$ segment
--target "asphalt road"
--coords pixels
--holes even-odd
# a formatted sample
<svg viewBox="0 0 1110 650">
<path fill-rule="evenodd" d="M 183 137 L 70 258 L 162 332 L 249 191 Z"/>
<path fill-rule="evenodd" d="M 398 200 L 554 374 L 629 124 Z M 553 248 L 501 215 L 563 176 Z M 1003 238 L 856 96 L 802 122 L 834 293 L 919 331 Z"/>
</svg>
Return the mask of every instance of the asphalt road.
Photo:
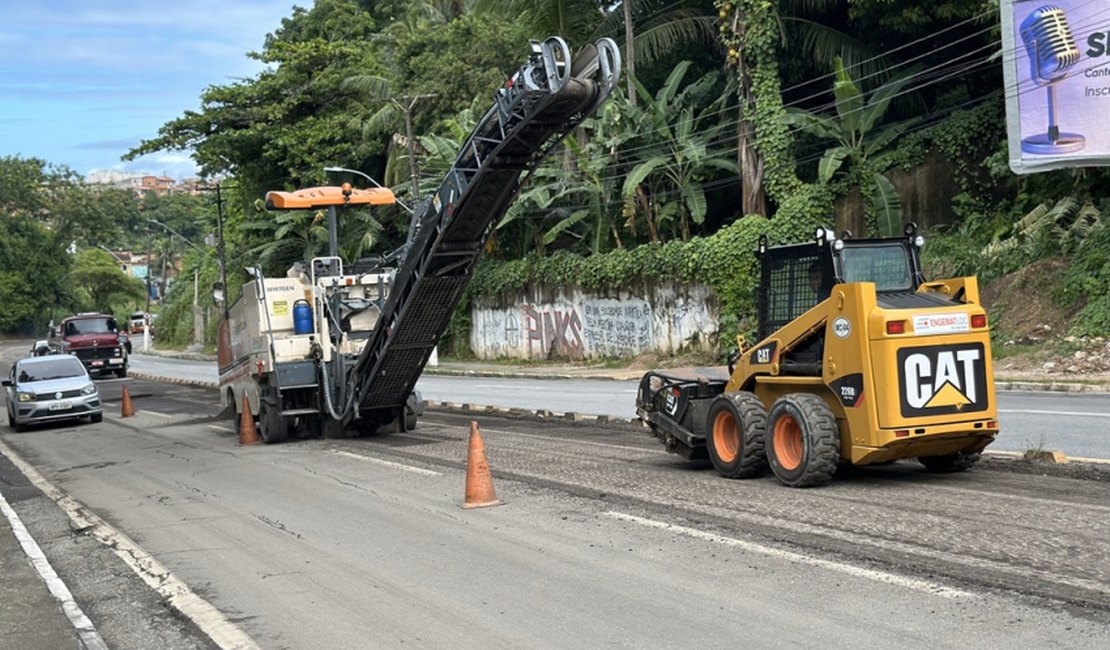
<svg viewBox="0 0 1110 650">
<path fill-rule="evenodd" d="M 998 396 L 1001 433 L 989 449 L 1016 452 L 1039 448 L 1062 451 L 1072 457 L 1110 459 L 1110 394 L 1086 394 L 1011 392 L 999 391 Z M 443 402 L 466 403 L 536 410 L 544 409 L 559 412 L 573 411 L 589 415 L 609 415 L 622 418 L 635 418 L 635 397 L 638 384 L 634 381 L 570 379 L 544 379 L 450 376 L 425 373 L 416 385 L 426 399 Z M 216 383 L 217 372 L 213 363 L 170 359 L 135 354 L 131 362 L 134 369 L 147 374 Z"/>
<path fill-rule="evenodd" d="M 110 412 L 101 425 L 53 426 L 18 434 L 0 427 L 0 440 L 62 490 L 125 533 L 262 647 L 736 647 L 1106 647 L 1110 639 L 1110 486 L 1107 481 L 1016 473 L 1017 463 L 991 462 L 967 474 L 936 476 L 909 462 L 841 473 L 831 486 L 814 490 L 787 490 L 770 478 L 731 482 L 665 453 L 638 428 L 478 416 L 502 507 L 462 510 L 468 416 L 433 413 L 411 434 L 348 440 L 302 440 L 275 446 L 239 447 L 210 390 L 125 379 L 139 413 L 135 418 L 118 418 L 118 379 L 101 384 Z M 90 603 L 90 615 L 111 647 L 148 647 L 111 603 L 141 602 L 142 589 L 100 585 L 104 568 L 63 532 L 28 523 L 30 530 L 51 539 L 49 554 L 80 603 Z M 46 515 L 50 501 L 28 497 L 18 503 L 31 523 Z M 187 646 L 199 643 L 187 626 L 175 631 Z M 0 466 L 0 493 L 13 482 Z"/>
</svg>

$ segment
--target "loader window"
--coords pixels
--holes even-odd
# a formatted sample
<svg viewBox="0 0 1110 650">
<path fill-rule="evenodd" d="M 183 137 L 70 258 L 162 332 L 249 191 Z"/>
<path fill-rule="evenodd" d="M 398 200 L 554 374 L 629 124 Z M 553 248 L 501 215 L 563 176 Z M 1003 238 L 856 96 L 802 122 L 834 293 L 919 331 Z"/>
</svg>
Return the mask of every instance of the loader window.
<svg viewBox="0 0 1110 650">
<path fill-rule="evenodd" d="M 841 251 L 844 279 L 846 283 L 861 282 L 875 282 L 877 291 L 909 291 L 914 289 L 906 250 L 901 244 L 872 246 L 846 247 Z"/>
<path fill-rule="evenodd" d="M 814 269 L 824 269 L 818 256 L 815 254 L 795 257 L 784 257 L 766 261 L 764 268 L 764 279 L 760 333 L 762 337 L 780 328 L 815 306 L 819 300 L 827 296 L 827 287 L 823 287 L 827 274 L 819 273 L 814 287 Z"/>
</svg>

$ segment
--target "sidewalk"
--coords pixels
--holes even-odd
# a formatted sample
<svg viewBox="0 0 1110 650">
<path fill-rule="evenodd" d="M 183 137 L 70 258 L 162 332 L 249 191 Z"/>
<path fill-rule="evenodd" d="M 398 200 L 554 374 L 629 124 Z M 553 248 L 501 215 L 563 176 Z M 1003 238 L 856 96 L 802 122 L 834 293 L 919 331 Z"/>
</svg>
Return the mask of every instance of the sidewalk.
<svg viewBox="0 0 1110 650">
<path fill-rule="evenodd" d="M 441 361 L 435 366 L 427 366 L 423 372 L 433 375 L 490 377 L 513 377 L 543 379 L 579 379 L 637 381 L 650 369 L 609 367 L 602 364 L 592 364 L 504 362 L 474 360 L 460 361 Z M 1104 376 L 1086 377 L 1082 375 L 1054 376 L 1040 374 L 1007 372 L 995 374 L 996 390 L 1009 391 L 1062 392 L 1071 393 L 1110 393 L 1110 380 Z M 134 354 L 146 354 L 151 356 L 215 362 L 216 356 L 184 351 L 152 349 L 144 353 L 137 349 Z M 664 369 L 668 372 L 687 375 L 692 374 L 718 376 L 728 372 L 723 366 L 705 367 L 678 367 Z"/>
</svg>

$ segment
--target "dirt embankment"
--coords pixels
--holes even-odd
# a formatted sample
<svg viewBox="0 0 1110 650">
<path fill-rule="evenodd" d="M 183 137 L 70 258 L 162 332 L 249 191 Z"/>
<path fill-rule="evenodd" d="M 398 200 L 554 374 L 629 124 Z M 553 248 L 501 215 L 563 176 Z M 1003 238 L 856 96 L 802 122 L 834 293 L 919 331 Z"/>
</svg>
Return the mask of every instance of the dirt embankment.
<svg viewBox="0 0 1110 650">
<path fill-rule="evenodd" d="M 983 287 L 981 297 L 990 314 L 995 344 L 995 370 L 1000 374 L 1017 377 L 1041 377 L 1059 380 L 1110 382 L 1110 336 L 1076 337 L 1069 334 L 1072 320 L 1082 305 L 1063 306 L 1054 298 L 1067 268 L 1066 260 L 1053 259 L 1040 261 Z"/>
</svg>

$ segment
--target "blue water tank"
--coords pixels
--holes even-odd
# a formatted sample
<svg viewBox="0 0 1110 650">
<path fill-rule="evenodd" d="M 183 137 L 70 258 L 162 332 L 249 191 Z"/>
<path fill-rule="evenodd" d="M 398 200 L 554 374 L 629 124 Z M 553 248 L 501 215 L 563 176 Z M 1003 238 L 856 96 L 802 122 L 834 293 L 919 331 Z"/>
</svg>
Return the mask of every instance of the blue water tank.
<svg viewBox="0 0 1110 650">
<path fill-rule="evenodd" d="M 296 334 L 309 334 L 313 333 L 314 329 L 312 308 L 308 302 L 303 300 L 298 300 L 294 303 L 293 312 L 294 328 Z"/>
</svg>

